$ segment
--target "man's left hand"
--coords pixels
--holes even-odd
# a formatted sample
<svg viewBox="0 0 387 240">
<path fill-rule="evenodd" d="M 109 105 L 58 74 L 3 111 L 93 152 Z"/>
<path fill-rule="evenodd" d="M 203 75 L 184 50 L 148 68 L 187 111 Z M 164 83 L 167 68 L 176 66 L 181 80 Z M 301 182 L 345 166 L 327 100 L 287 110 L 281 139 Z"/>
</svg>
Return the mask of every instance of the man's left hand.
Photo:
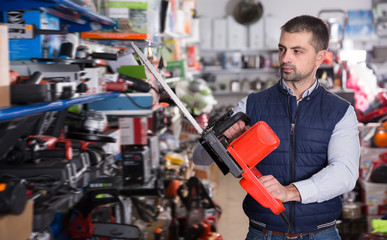
<svg viewBox="0 0 387 240">
<path fill-rule="evenodd" d="M 281 202 L 296 201 L 301 201 L 300 193 L 299 192 L 297 188 L 292 184 L 285 186 L 281 185 L 276 178 L 271 175 L 265 175 L 267 176 L 263 176 L 259 177 L 259 179 L 263 185 L 273 196 L 275 198 L 281 201 Z"/>
</svg>

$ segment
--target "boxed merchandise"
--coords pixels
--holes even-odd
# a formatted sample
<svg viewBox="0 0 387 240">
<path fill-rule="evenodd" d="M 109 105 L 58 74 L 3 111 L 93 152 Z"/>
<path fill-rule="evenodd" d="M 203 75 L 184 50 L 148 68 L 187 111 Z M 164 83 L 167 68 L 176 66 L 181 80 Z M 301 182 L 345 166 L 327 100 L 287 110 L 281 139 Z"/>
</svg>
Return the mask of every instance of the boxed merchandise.
<svg viewBox="0 0 387 240">
<path fill-rule="evenodd" d="M 368 216 L 383 215 L 387 214 L 387 207 L 386 209 L 387 201 L 387 184 L 381 183 L 374 183 L 366 181 L 362 179 L 360 179 L 360 184 L 362 188 L 362 201 L 365 205 L 365 214 Z"/>
<path fill-rule="evenodd" d="M 61 42 L 61 35 L 38 35 L 32 39 L 9 39 L 9 56 L 11 61 L 25 60 L 29 60 L 32 58 L 51 58 L 55 57 L 59 50 Z M 36 10 L 26 10 L 28 11 L 19 12 L 13 11 L 11 17 L 11 11 L 4 15 L 2 20 L 6 23 L 29 24 L 34 25 L 38 29 L 60 30 L 60 22 L 58 17 L 51 15 L 47 13 Z"/>
<path fill-rule="evenodd" d="M 218 18 L 213 20 L 213 26 L 212 45 L 213 49 L 218 49 L 222 50 L 227 48 L 227 19 L 223 18 Z"/>
<path fill-rule="evenodd" d="M 249 39 L 249 49 L 264 49 L 265 44 L 264 25 L 264 19 L 262 19 L 248 27 L 248 29 L 249 35 L 248 33 Z"/>
<path fill-rule="evenodd" d="M 115 156 L 121 153 L 121 134 L 120 129 L 108 129 L 104 131 L 103 134 L 109 137 L 116 139 L 116 142 L 109 142 L 103 143 L 102 147 L 105 153 L 108 154 Z"/>
<path fill-rule="evenodd" d="M 371 179 L 371 175 L 373 170 L 373 164 L 380 159 L 380 155 L 383 153 L 387 152 L 387 148 L 373 148 L 369 147 L 361 146 L 360 151 L 360 165 L 359 163 L 360 178 L 363 179 L 367 181 Z"/>
<path fill-rule="evenodd" d="M 167 64 L 166 69 L 172 73 L 173 77 L 178 77 L 185 78 L 185 68 L 186 70 L 185 62 L 182 60 L 178 60 L 180 61 L 168 61 Z"/>
<path fill-rule="evenodd" d="M 9 65 L 8 54 L 9 56 L 8 47 L 8 29 L 7 25 L 1 23 L 0 28 L 0 77 L 1 75 L 0 84 L 0 107 L 9 107 L 10 105 L 10 88 Z"/>
<path fill-rule="evenodd" d="M 33 201 L 29 200 L 26 204 L 24 211 L 19 215 L 15 215 L 11 214 L 5 215 L 0 216 L 0 240 L 21 239 L 29 239 L 32 232 L 33 214 Z"/>
<path fill-rule="evenodd" d="M 131 93 L 129 94 L 120 94 L 118 97 L 114 98 L 105 99 L 100 101 L 95 101 L 88 104 L 89 108 L 100 111 L 108 115 L 129 115 L 133 114 L 138 115 L 148 115 L 152 113 L 152 108 L 153 98 L 151 93 Z"/>
<path fill-rule="evenodd" d="M 247 47 L 247 40 L 248 42 L 247 35 L 247 27 L 236 22 L 232 16 L 228 16 L 227 19 L 227 49 L 233 49 L 237 50 L 242 49 L 246 49 Z"/>
<path fill-rule="evenodd" d="M 121 140 L 120 138 L 121 145 L 147 145 L 147 118 L 145 117 L 120 117 L 119 120 L 119 127 L 121 134 Z"/>
<path fill-rule="evenodd" d="M 102 32 L 84 32 L 80 35 L 83 38 L 117 39 L 148 39 L 158 31 L 159 20 L 158 16 L 159 10 L 159 2 L 150 0 L 109 0 L 107 6 L 103 3 L 103 7 L 108 9 L 103 9 L 103 12 L 106 12 L 106 15 L 117 22 L 117 28 L 113 30 L 105 30 Z M 97 4 L 97 8 L 99 8 L 101 4 Z"/>
<path fill-rule="evenodd" d="M 211 49 L 212 47 L 212 34 L 200 34 L 200 48 L 203 49 Z M 200 19 L 200 28 L 202 32 L 210 33 L 214 33 L 210 18 L 202 17 Z M 226 46 L 225 42 L 223 43 L 224 47 Z"/>
<path fill-rule="evenodd" d="M 122 32 L 137 33 L 147 33 L 148 17 L 148 1 L 146 0 L 129 1 L 125 0 L 109 0 L 109 17 L 114 18 L 118 23 L 118 27 Z"/>
<path fill-rule="evenodd" d="M 87 93 L 94 93 L 92 94 L 104 92 L 106 87 L 105 84 L 105 68 L 97 67 L 99 68 L 85 68 L 84 71 L 85 75 L 82 77 L 85 79 L 90 79 L 86 82 L 87 86 Z"/>
</svg>

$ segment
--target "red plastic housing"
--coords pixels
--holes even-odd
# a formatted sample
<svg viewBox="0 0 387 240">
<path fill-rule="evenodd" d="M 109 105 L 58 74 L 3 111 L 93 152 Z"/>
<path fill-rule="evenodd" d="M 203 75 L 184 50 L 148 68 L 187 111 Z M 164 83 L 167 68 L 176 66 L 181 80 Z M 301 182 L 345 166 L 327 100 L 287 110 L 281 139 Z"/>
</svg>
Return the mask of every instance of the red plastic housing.
<svg viewBox="0 0 387 240">
<path fill-rule="evenodd" d="M 235 140 L 227 147 L 227 151 L 231 154 L 243 170 L 242 177 L 240 181 L 241 186 L 258 202 L 263 206 L 270 209 L 274 213 L 277 215 L 286 210 L 282 203 L 282 202 L 272 196 L 259 180 L 258 177 L 263 175 L 255 168 L 256 165 L 279 146 L 280 140 L 271 128 L 264 121 L 259 121 Z"/>
</svg>

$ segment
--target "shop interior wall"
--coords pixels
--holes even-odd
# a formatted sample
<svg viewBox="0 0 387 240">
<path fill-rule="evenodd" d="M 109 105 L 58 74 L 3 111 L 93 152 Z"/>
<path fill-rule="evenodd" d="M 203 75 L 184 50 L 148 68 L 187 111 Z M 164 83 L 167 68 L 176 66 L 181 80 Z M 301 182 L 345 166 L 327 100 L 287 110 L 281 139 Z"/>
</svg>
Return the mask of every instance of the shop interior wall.
<svg viewBox="0 0 387 240">
<path fill-rule="evenodd" d="M 261 0 L 264 10 L 264 15 L 271 15 L 277 18 L 279 23 L 284 23 L 292 17 L 303 14 L 308 14 L 317 16 L 320 10 L 325 9 L 337 9 L 348 10 L 371 9 L 372 4 L 372 0 L 359 0 L 355 1 L 351 0 L 343 0 L 339 1 L 335 0 L 326 0 L 322 1 L 310 0 L 294 0 L 290 1 L 278 0 Z M 229 16 L 233 8 L 240 0 L 197 0 L 197 10 L 200 16 L 213 18 Z"/>
<path fill-rule="evenodd" d="M 305 14 L 317 16 L 321 10 L 328 10 L 338 9 L 346 11 L 351 10 L 368 10 L 372 9 L 372 0 L 360 0 L 356 1 L 350 0 L 327 0 L 323 1 L 311 0 L 294 0 L 290 1 L 278 0 L 260 0 L 263 7 L 263 18 L 266 25 L 270 22 L 270 25 L 266 26 L 265 41 L 271 45 L 265 48 L 276 50 L 280 32 L 280 27 L 287 21 L 295 16 Z M 206 35 L 211 35 L 214 30 L 212 20 L 218 18 L 224 18 L 231 15 L 236 4 L 243 0 L 197 0 L 197 12 L 202 21 L 206 20 L 211 26 L 200 27 L 200 34 L 202 42 Z M 236 76 L 235 74 L 216 74 L 217 82 L 228 82 L 237 80 L 241 81 L 246 78 L 253 82 L 257 76 L 265 81 L 277 81 L 279 78 L 278 74 L 268 74 L 259 72 L 258 74 L 253 73 Z M 229 94 L 225 95 L 216 95 L 215 97 L 218 101 L 217 107 L 233 105 L 242 98 L 241 94 Z M 207 50 L 213 48 L 213 47 L 205 47 L 201 53 L 202 57 L 209 54 Z"/>
</svg>

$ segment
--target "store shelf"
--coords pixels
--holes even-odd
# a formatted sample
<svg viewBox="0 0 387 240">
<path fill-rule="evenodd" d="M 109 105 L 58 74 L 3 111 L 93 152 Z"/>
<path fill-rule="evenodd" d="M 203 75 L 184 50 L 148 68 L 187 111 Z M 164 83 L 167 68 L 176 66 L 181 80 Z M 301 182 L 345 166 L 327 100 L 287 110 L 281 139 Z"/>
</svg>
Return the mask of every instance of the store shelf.
<svg viewBox="0 0 387 240">
<path fill-rule="evenodd" d="M 279 70 L 274 68 L 250 69 L 208 69 L 204 68 L 201 73 L 223 74 L 242 74 L 261 73 L 277 73 L 278 71 Z"/>
<path fill-rule="evenodd" d="M 139 48 L 158 47 L 162 44 L 145 39 L 144 40 L 140 39 L 94 39 L 82 38 L 84 43 L 99 44 L 113 46 L 119 46 L 123 47 L 124 46 L 130 48 L 131 44 L 131 42 L 135 43 Z"/>
<path fill-rule="evenodd" d="M 82 32 L 80 36 L 81 38 L 86 39 L 98 39 L 117 40 L 146 40 L 149 38 L 149 34 L 132 33 L 118 32 Z"/>
<path fill-rule="evenodd" d="M 0 10 L 2 11 L 19 10 L 26 9 L 30 9 L 42 7 L 52 7 L 61 4 L 62 1 L 63 3 L 63 0 L 3 0 L 1 5 L 0 6 Z"/>
<path fill-rule="evenodd" d="M 188 34 L 182 34 L 170 32 L 164 32 L 160 34 L 161 39 L 162 38 L 166 38 L 166 39 L 170 38 L 177 39 L 185 39 L 190 37 L 190 35 Z"/>
<path fill-rule="evenodd" d="M 22 10 L 25 9 L 41 9 L 60 18 L 62 24 L 68 25 L 67 31 L 72 32 L 80 32 L 100 29 L 104 29 L 113 28 L 117 26 L 117 22 L 103 15 L 101 15 L 79 4 L 74 1 L 68 0 L 3 0 L 0 5 L 0 11 Z"/>
<path fill-rule="evenodd" d="M 218 91 L 220 92 L 215 91 L 214 93 L 213 91 L 213 95 L 218 97 L 221 96 L 246 96 L 250 94 L 252 92 L 250 91 L 246 91 L 236 92 L 232 92 L 228 91 L 222 92 Z"/>
<path fill-rule="evenodd" d="M 183 79 L 180 77 L 174 77 L 172 78 L 167 78 L 166 77 L 165 82 L 169 84 L 171 83 L 174 83 L 179 81 Z"/>
<path fill-rule="evenodd" d="M 200 49 L 200 53 L 203 55 L 211 54 L 209 55 L 224 53 L 230 53 L 237 52 L 243 54 L 247 54 L 251 55 L 252 54 L 267 53 L 271 53 L 278 52 L 278 49 Z"/>
<path fill-rule="evenodd" d="M 46 112 L 55 111 L 59 111 L 72 106 L 75 105 L 87 103 L 99 100 L 108 99 L 117 97 L 120 94 L 116 92 L 109 92 L 107 93 L 103 93 L 97 94 L 78 97 L 70 99 L 54 101 L 54 102 L 36 104 L 30 105 L 16 106 L 8 108 L 2 109 L 0 111 L 0 121 L 4 121 L 20 117 Z"/>
<path fill-rule="evenodd" d="M 89 108 L 101 112 L 106 113 L 104 114 L 109 115 L 140 116 L 146 116 L 151 114 L 154 110 L 153 97 L 151 93 L 143 93 L 138 92 L 132 93 L 119 94 L 114 98 L 104 99 L 100 101 L 96 101 L 89 104 Z"/>
</svg>

